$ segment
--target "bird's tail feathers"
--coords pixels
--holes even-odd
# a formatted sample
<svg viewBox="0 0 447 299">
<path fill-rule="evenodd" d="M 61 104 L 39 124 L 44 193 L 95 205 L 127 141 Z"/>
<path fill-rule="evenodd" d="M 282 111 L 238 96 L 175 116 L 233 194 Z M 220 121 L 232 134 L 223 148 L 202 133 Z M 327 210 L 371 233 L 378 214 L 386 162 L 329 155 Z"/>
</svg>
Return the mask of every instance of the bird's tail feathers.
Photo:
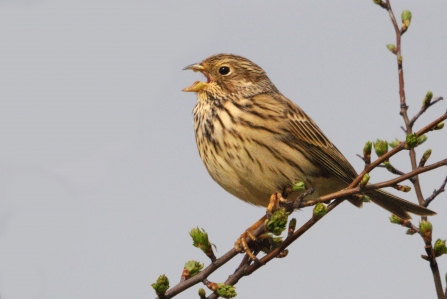
<svg viewBox="0 0 447 299">
<path fill-rule="evenodd" d="M 370 196 L 371 201 L 392 213 L 402 219 L 411 219 L 411 216 L 407 213 L 411 213 L 422 216 L 429 216 L 436 215 L 436 213 L 426 208 L 403 199 L 382 190 L 372 190 L 364 193 Z"/>
</svg>

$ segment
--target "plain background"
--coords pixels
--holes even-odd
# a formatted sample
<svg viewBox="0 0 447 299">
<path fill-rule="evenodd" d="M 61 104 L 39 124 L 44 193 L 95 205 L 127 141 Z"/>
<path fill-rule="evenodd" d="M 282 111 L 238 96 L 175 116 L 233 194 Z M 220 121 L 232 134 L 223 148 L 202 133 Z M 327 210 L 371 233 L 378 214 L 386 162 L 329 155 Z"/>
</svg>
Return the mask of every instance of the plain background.
<svg viewBox="0 0 447 299">
<path fill-rule="evenodd" d="M 195 95 L 179 91 L 204 76 L 180 70 L 215 53 L 234 53 L 247 57 L 263 67 L 279 89 L 308 113 L 359 171 L 364 163 L 356 157 L 367 140 L 402 138 L 395 56 L 386 49 L 385 44 L 396 42 L 387 12 L 369 1 L 182 1 L 88 0 L 68 1 L 0 0 L 0 295 L 2 299 L 53 298 L 155 298 L 151 285 L 164 272 L 174 285 L 179 281 L 184 263 L 192 258 L 209 264 L 206 256 L 193 246 L 187 231 L 196 226 L 205 228 L 218 249 L 218 256 L 230 249 L 238 236 L 264 213 L 264 209 L 245 204 L 224 191 L 209 177 L 198 155 L 194 138 L 191 113 L 196 101 Z M 389 223 L 387 212 L 370 203 L 360 210 L 345 202 L 292 245 L 288 258 L 274 261 L 237 284 L 238 298 L 435 298 L 435 293 L 428 263 L 419 257 L 424 253 L 421 237 L 405 235 L 406 229 Z M 431 89 L 436 96 L 447 96 L 447 1 L 395 1 L 391 2 L 398 19 L 403 8 L 413 11 L 413 22 L 403 38 L 403 55 L 409 116 L 416 114 L 426 92 Z M 434 225 L 434 238 L 447 238 L 447 197 L 444 192 L 430 207 L 439 213 L 430 219 Z M 431 132 L 427 142 L 418 149 L 419 157 L 424 149 L 433 148 L 431 163 L 446 157 L 446 131 Z M 447 170 L 443 168 L 421 176 L 424 195 L 429 196 L 444 180 Z M 443 113 L 447 103 L 443 101 L 424 115 L 416 125 L 417 130 Z M 223 282 L 240 261 L 242 255 L 210 277 L 211 281 Z M 404 171 L 410 170 L 407 152 L 402 154 L 392 163 Z M 382 169 L 372 172 L 373 183 L 394 177 Z M 311 217 L 311 208 L 294 213 L 300 224 Z M 198 285 L 178 297 L 197 298 Z M 447 269 L 446 256 L 438 259 L 443 279 Z M 399 194 L 415 202 L 415 194 Z"/>
</svg>

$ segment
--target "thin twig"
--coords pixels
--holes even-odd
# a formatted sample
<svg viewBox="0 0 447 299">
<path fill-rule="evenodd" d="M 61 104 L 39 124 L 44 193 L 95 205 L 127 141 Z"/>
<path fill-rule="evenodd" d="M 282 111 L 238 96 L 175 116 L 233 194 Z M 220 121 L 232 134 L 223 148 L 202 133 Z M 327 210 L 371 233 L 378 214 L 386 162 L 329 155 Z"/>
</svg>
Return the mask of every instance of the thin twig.
<svg viewBox="0 0 447 299">
<path fill-rule="evenodd" d="M 445 187 L 447 183 L 447 175 L 444 181 L 438 190 L 435 189 L 432 195 L 425 200 L 425 202 L 424 206 L 426 207 L 440 194 L 445 191 Z"/>
<path fill-rule="evenodd" d="M 438 97 L 427 105 L 423 105 L 418 113 L 414 116 L 410 122 L 410 127 L 414 127 L 413 126 L 416 121 L 427 109 L 443 99 L 442 97 Z"/>
<path fill-rule="evenodd" d="M 402 226 L 404 226 L 418 233 L 419 235 L 420 233 L 420 229 L 414 225 L 412 224 L 410 220 L 403 220 Z"/>
</svg>

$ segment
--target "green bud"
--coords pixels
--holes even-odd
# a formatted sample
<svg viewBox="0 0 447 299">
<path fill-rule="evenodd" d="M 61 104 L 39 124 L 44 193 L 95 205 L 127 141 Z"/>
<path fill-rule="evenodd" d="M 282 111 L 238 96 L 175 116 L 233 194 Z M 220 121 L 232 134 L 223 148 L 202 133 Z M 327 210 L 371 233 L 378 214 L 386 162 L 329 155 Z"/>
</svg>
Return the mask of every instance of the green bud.
<svg viewBox="0 0 447 299">
<path fill-rule="evenodd" d="M 391 148 L 395 148 L 397 146 L 402 142 L 400 141 L 396 138 L 395 140 L 389 143 L 389 145 Z"/>
<path fill-rule="evenodd" d="M 444 126 L 444 122 L 441 122 L 437 124 L 434 128 L 434 130 L 441 130 Z"/>
<path fill-rule="evenodd" d="M 194 260 L 189 260 L 191 261 L 186 262 L 184 268 L 185 269 L 189 271 L 189 277 L 193 277 L 199 273 L 203 268 L 204 266 L 204 264 Z"/>
<path fill-rule="evenodd" d="M 424 133 L 423 135 L 422 135 L 417 138 L 418 144 L 419 145 L 423 144 L 428 138 Z"/>
<path fill-rule="evenodd" d="M 369 196 L 365 195 L 363 198 L 363 202 L 365 203 L 369 203 L 371 200 Z"/>
<path fill-rule="evenodd" d="M 201 249 L 204 253 L 209 253 L 207 252 L 212 251 L 212 244 L 209 242 L 208 235 L 204 229 L 200 229 L 197 227 L 192 229 L 189 233 L 193 240 L 193 246 L 194 246 Z"/>
<path fill-rule="evenodd" d="M 431 155 L 432 151 L 431 149 L 428 149 L 424 152 L 423 157 L 425 160 L 428 160 Z"/>
<path fill-rule="evenodd" d="M 437 239 L 434 245 L 435 256 L 438 257 L 444 254 L 447 254 L 446 240 Z"/>
<path fill-rule="evenodd" d="M 424 153 L 421 159 L 418 167 L 423 167 L 429 158 L 431 154 L 432 150 L 431 149 L 427 149 Z"/>
<path fill-rule="evenodd" d="M 422 220 L 419 225 L 420 233 L 424 239 L 427 238 L 431 238 L 431 236 L 433 228 L 432 224 L 428 221 Z"/>
<path fill-rule="evenodd" d="M 387 44 L 387 47 L 389 51 L 395 54 L 396 54 L 396 46 L 393 44 Z"/>
<path fill-rule="evenodd" d="M 201 299 L 205 298 L 206 299 L 206 293 L 204 289 L 203 288 L 199 288 L 198 293 L 198 294 Z"/>
<path fill-rule="evenodd" d="M 297 222 L 296 218 L 292 218 L 289 223 L 288 232 L 289 235 L 293 233 L 295 230 Z"/>
<path fill-rule="evenodd" d="M 384 165 L 387 170 L 391 172 L 395 171 L 394 170 L 394 169 L 390 162 L 388 161 L 384 161 Z"/>
<path fill-rule="evenodd" d="M 427 93 L 423 101 L 423 105 L 424 107 L 428 106 L 431 102 L 433 95 L 434 94 L 430 91 L 428 92 Z"/>
<path fill-rule="evenodd" d="M 395 188 L 400 191 L 404 192 L 408 192 L 411 191 L 411 187 L 406 185 L 396 185 Z"/>
<path fill-rule="evenodd" d="M 402 23 L 402 29 L 406 28 L 405 29 L 409 27 L 411 21 L 412 15 L 411 11 L 408 10 L 404 10 L 401 15 Z"/>
<path fill-rule="evenodd" d="M 377 139 L 375 143 L 374 144 L 374 149 L 378 157 L 380 157 L 388 152 L 388 144 L 386 141 Z"/>
<path fill-rule="evenodd" d="M 402 186 L 402 190 L 400 191 L 407 192 L 411 191 L 411 187 L 406 185 L 402 185 L 401 188 Z"/>
<path fill-rule="evenodd" d="M 364 160 L 365 164 L 369 164 L 371 161 L 371 155 L 372 143 L 373 142 L 367 141 L 364 146 L 363 151 Z"/>
<path fill-rule="evenodd" d="M 406 136 L 406 143 L 405 148 L 407 149 L 411 149 L 418 145 L 418 137 L 416 133 L 414 133 Z"/>
<path fill-rule="evenodd" d="M 277 209 L 279 210 L 275 211 L 270 219 L 266 219 L 265 223 L 264 223 L 268 231 L 272 233 L 277 236 L 281 234 L 286 228 L 287 223 L 288 219 L 288 214 L 285 209 Z"/>
<path fill-rule="evenodd" d="M 322 203 L 317 203 L 314 208 L 313 211 L 313 216 L 317 218 L 320 218 L 324 216 L 327 212 L 327 206 Z"/>
<path fill-rule="evenodd" d="M 382 7 L 383 8 L 387 8 L 386 2 L 385 4 L 382 0 L 373 0 L 374 3 Z"/>
<path fill-rule="evenodd" d="M 394 224 L 400 224 L 402 223 L 402 219 L 397 216 L 393 214 L 389 217 L 390 222 Z"/>
<path fill-rule="evenodd" d="M 286 249 L 282 251 L 278 254 L 277 258 L 284 258 L 288 255 L 289 251 L 290 250 Z"/>
<path fill-rule="evenodd" d="M 370 179 L 370 176 L 367 172 L 362 178 L 361 183 L 360 181 L 360 185 L 363 187 L 366 186 L 366 185 Z"/>
<path fill-rule="evenodd" d="M 167 277 L 164 274 L 159 276 L 156 282 L 151 285 L 152 287 L 155 291 L 157 295 L 164 294 L 169 288 L 169 281 Z"/>
<path fill-rule="evenodd" d="M 293 183 L 292 190 L 294 191 L 298 191 L 305 190 L 305 186 L 304 182 L 300 181 L 298 183 L 297 181 L 294 185 Z"/>
<path fill-rule="evenodd" d="M 231 285 L 227 285 L 222 283 L 218 283 L 216 293 L 220 296 L 224 298 L 231 298 L 236 297 L 237 293 L 236 295 L 235 287 Z"/>
<path fill-rule="evenodd" d="M 363 155 L 366 156 L 371 154 L 372 144 L 372 142 L 371 141 L 367 141 L 364 146 L 363 151 Z"/>
<path fill-rule="evenodd" d="M 400 54 L 397 58 L 399 63 L 401 64 L 403 62 L 403 58 Z"/>
</svg>

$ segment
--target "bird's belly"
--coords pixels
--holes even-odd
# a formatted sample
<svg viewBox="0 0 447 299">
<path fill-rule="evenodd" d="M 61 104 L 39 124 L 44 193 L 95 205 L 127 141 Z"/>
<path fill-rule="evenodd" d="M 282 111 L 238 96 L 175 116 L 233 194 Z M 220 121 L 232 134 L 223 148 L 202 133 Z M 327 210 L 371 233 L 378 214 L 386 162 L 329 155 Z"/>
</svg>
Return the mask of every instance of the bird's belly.
<svg viewBox="0 0 447 299">
<path fill-rule="evenodd" d="M 264 131 L 256 132 L 246 129 L 234 133 L 235 128 L 228 128 L 223 132 L 216 128 L 212 140 L 207 139 L 202 135 L 197 135 L 199 151 L 207 169 L 214 180 L 227 191 L 240 199 L 255 205 L 266 206 L 272 193 L 283 192 L 285 188 L 290 186 L 297 182 L 301 181 L 305 183 L 306 189 L 313 187 L 316 191 L 304 200 L 309 200 L 342 189 L 341 182 L 335 178 L 326 178 L 318 176 L 318 169 L 303 154 L 280 141 L 280 136 L 273 133 Z M 289 199 L 293 199 L 304 191 L 292 193 Z"/>
</svg>

